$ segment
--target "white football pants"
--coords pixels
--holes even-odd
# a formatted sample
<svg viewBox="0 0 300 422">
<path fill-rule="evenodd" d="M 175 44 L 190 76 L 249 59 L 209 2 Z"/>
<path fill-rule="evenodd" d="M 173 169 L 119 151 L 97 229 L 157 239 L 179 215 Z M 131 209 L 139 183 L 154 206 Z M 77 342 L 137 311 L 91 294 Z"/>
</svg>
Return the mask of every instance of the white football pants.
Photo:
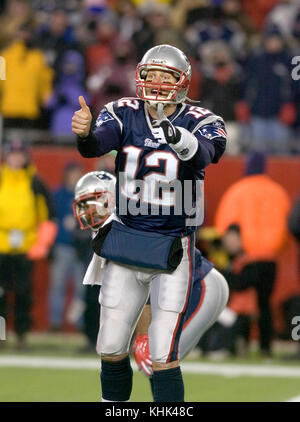
<svg viewBox="0 0 300 422">
<path fill-rule="evenodd" d="M 129 352 L 130 341 L 137 322 L 151 290 L 151 302 L 152 322 L 149 329 L 149 346 L 152 359 L 158 362 L 166 362 L 178 359 L 177 351 L 178 341 L 180 359 L 184 358 L 199 341 L 204 332 L 216 321 L 227 304 L 229 293 L 228 285 L 224 277 L 214 267 L 201 281 L 201 294 L 199 294 L 199 286 L 194 285 L 185 318 L 183 316 L 189 294 L 189 277 L 191 268 L 190 263 L 188 240 L 185 243 L 183 261 L 173 274 L 167 274 L 139 271 L 110 262 L 107 266 L 102 287 L 100 293 L 101 312 L 100 327 L 97 344 L 97 351 L 99 355 L 117 355 Z"/>
<path fill-rule="evenodd" d="M 122 266 L 112 262 L 107 263 L 100 292 L 100 301 L 101 307 L 100 326 L 97 343 L 97 353 L 102 356 L 115 356 L 129 352 L 130 341 L 143 308 L 150 294 L 151 304 L 152 320 L 149 330 L 149 341 L 150 353 L 154 361 L 161 362 L 170 362 L 178 359 L 178 352 L 180 335 L 183 327 L 185 313 L 191 289 L 193 258 L 193 246 L 191 237 L 182 237 L 183 256 L 179 266 L 172 274 L 159 272 L 157 270 L 141 271 L 132 267 Z"/>
<path fill-rule="evenodd" d="M 214 268 L 212 268 L 207 274 L 201 282 L 202 287 L 200 296 L 195 294 L 193 289 L 191 298 L 193 304 L 193 297 L 196 296 L 195 300 L 197 301 L 194 312 L 189 312 L 186 318 L 181 335 L 179 345 L 179 354 L 181 360 L 195 347 L 204 333 L 215 323 L 219 316 L 225 308 L 229 297 L 229 290 L 228 285 L 223 275 Z"/>
</svg>

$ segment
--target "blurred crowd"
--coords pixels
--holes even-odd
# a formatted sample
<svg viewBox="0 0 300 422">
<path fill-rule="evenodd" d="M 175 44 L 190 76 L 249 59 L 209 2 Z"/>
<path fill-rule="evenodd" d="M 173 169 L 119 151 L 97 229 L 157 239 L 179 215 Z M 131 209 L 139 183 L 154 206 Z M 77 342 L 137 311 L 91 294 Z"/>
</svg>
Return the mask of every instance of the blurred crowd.
<svg viewBox="0 0 300 422">
<path fill-rule="evenodd" d="M 299 294 L 292 295 L 286 303 L 285 320 L 281 333 L 275 331 L 271 302 L 271 298 L 275 288 L 278 271 L 278 259 L 280 255 L 287 246 L 289 232 L 294 233 L 300 225 L 299 217 L 294 217 L 294 230 L 289 223 L 292 204 L 287 191 L 267 174 L 268 160 L 265 154 L 261 152 L 250 152 L 245 158 L 244 176 L 234 183 L 223 193 L 215 213 L 214 226 L 201 228 L 198 232 L 198 240 L 199 248 L 225 277 L 230 288 L 230 296 L 227 308 L 220 316 L 216 324 L 203 338 L 200 345 L 205 351 L 220 351 L 235 355 L 248 353 L 254 321 L 258 330 L 259 349 L 262 356 L 268 358 L 272 356 L 273 350 L 272 344 L 275 334 L 289 340 L 290 332 L 291 311 L 295 316 L 300 313 L 299 300 Z M 238 346 L 241 342 L 242 339 L 242 349 Z"/>
<path fill-rule="evenodd" d="M 248 344 L 251 337 L 250 328 L 254 320 L 258 322 L 261 354 L 271 356 L 274 331 L 270 303 L 277 272 L 277 258 L 285 244 L 289 230 L 299 242 L 300 225 L 299 200 L 293 209 L 286 192 L 266 175 L 266 157 L 272 154 L 300 154 L 300 86 L 294 72 L 297 61 L 291 59 L 300 56 L 300 0 L 0 0 L 0 55 L 6 60 L 5 80 L 0 80 L 0 116 L 3 120 L 5 146 L 1 171 L 0 200 L 1 225 L 0 238 L 0 279 L 12 284 L 16 296 L 14 324 L 20 347 L 24 347 L 24 337 L 31 328 L 32 282 L 32 261 L 50 257 L 48 320 L 50 331 L 63 331 L 65 319 L 87 335 L 87 349 L 94 349 L 98 328 L 98 290 L 82 287 L 81 280 L 90 259 L 90 233 L 82 233 L 75 221 L 72 208 L 74 186 L 84 171 L 78 163 L 67 162 L 60 185 L 53 193 L 39 179 L 28 153 L 28 144 L 50 142 L 55 145 L 75 145 L 71 127 L 72 114 L 79 108 L 78 96 L 83 95 L 90 106 L 95 119 L 105 103 L 126 96 L 135 96 L 135 68 L 142 55 L 154 45 L 166 43 L 182 49 L 191 59 L 193 74 L 189 97 L 200 101 L 199 106 L 208 108 L 225 119 L 229 141 L 226 153 L 230 155 L 249 154 L 244 177 L 224 193 L 216 213 L 215 228 L 199 229 L 197 242 L 200 249 L 226 277 L 231 291 L 229 306 L 216 325 L 204 337 L 199 346 L 204 350 L 224 350 L 235 355 L 239 336 Z M 300 315 L 300 298 L 299 294 L 286 303 L 286 337 L 289 338 L 291 315 Z M 0 313 L 5 315 L 7 306 L 6 284 L 0 283 Z M 114 172 L 114 156 L 101 157 L 101 169 Z M 19 192 L 18 212 L 11 214 L 11 186 Z M 67 286 L 70 278 L 73 282 L 73 299 L 66 315 Z M 28 239 L 21 233 L 28 232 L 27 223 L 31 231 Z M 24 279 L 18 287 L 17 278 Z"/>
<path fill-rule="evenodd" d="M 27 130 L 29 141 L 69 143 L 74 140 L 70 130 L 71 117 L 78 106 L 78 95 L 84 95 L 96 118 L 104 103 L 125 96 L 135 96 L 135 68 L 144 53 L 152 46 L 165 43 L 174 45 L 186 52 L 192 63 L 193 75 L 189 98 L 201 101 L 200 106 L 210 109 L 224 118 L 229 136 L 227 154 L 235 155 L 252 150 L 260 150 L 275 154 L 296 154 L 300 152 L 300 92 L 295 57 L 300 56 L 300 0 L 70 0 L 1 0 L 0 5 L 0 54 L 6 60 L 6 80 L 0 82 L 0 112 L 3 118 L 6 137 L 14 136 L 17 130 Z"/>
</svg>

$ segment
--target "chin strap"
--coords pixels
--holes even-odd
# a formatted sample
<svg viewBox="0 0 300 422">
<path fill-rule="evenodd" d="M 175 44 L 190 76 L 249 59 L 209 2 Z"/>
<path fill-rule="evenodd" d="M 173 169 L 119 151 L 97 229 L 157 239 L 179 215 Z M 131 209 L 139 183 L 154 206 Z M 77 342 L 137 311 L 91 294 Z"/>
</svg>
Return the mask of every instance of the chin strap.
<svg viewBox="0 0 300 422">
<path fill-rule="evenodd" d="M 164 111 L 164 104 L 162 103 L 158 103 L 156 109 L 157 107 L 157 113 L 158 117 L 157 121 L 160 123 L 164 120 L 168 118 L 165 115 L 163 109 Z"/>
<path fill-rule="evenodd" d="M 201 101 L 199 100 L 193 100 L 187 97 L 186 98 L 188 101 L 189 102 L 193 104 L 201 104 Z"/>
</svg>

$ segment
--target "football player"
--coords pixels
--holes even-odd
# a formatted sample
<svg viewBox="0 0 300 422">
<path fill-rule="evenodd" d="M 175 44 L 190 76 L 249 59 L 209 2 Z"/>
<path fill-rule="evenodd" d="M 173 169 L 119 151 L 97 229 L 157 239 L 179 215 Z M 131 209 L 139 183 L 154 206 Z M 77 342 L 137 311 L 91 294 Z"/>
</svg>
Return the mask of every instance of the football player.
<svg viewBox="0 0 300 422">
<path fill-rule="evenodd" d="M 111 222 L 99 231 L 93 242 L 93 249 L 100 256 L 109 260 L 105 268 L 100 296 L 101 312 L 99 339 L 97 350 L 101 358 L 102 401 L 127 401 L 130 397 L 132 386 L 132 371 L 128 354 L 131 338 L 137 322 L 150 293 L 152 320 L 148 331 L 150 352 L 152 356 L 154 401 L 184 401 L 184 388 L 178 355 L 179 342 L 189 300 L 194 269 L 194 232 L 203 221 L 203 190 L 204 170 L 210 163 L 217 163 L 225 150 L 226 132 L 222 118 L 203 108 L 186 104 L 191 77 L 191 66 L 183 51 L 168 45 L 152 47 L 137 66 L 136 77 L 137 98 L 124 98 L 105 105 L 96 122 L 95 128 L 91 130 L 92 115 L 83 97 L 78 97 L 81 109 L 75 112 L 72 121 L 72 130 L 77 136 L 77 148 L 84 157 L 100 156 L 117 149 L 116 166 L 117 183 L 116 196 L 116 209 Z"/>
<path fill-rule="evenodd" d="M 227 283 L 222 275 L 214 268 L 212 263 L 202 256 L 199 251 L 195 248 L 195 270 L 192 283 L 191 298 L 188 305 L 179 346 L 179 354 L 180 360 L 184 359 L 199 341 L 204 332 L 216 321 L 227 304 L 229 292 Z M 115 207 L 115 177 L 108 172 L 100 171 L 86 173 L 78 182 L 75 189 L 74 213 L 82 230 L 91 229 L 95 234 L 107 221 Z M 150 306 L 146 304 L 138 324 L 140 328 L 134 342 L 133 350 L 135 359 L 141 370 L 148 376 L 152 375 L 152 364 L 148 344 L 148 323 L 140 324 L 141 320 L 146 321 L 151 319 Z M 94 264 L 91 263 L 85 279 L 85 284 L 101 284 L 101 272 L 95 273 L 92 279 L 88 274 Z M 98 260 L 103 269 L 105 262 L 95 255 L 93 259 Z"/>
<path fill-rule="evenodd" d="M 212 263 L 202 256 L 199 251 L 195 248 L 195 270 L 192 282 L 191 292 L 179 345 L 179 357 L 181 361 L 196 346 L 204 332 L 216 321 L 225 307 L 228 300 L 229 292 L 227 283 L 223 276 L 214 268 Z M 73 206 L 74 214 L 77 219 L 82 230 L 91 229 L 94 237 L 100 228 L 107 222 L 115 207 L 115 178 L 112 174 L 102 171 L 96 171 L 85 174 L 77 183 L 75 189 L 75 196 Z M 148 330 L 151 317 L 150 305 L 146 304 L 137 326 L 137 333 L 133 347 L 133 351 L 136 362 L 146 376 L 153 376 L 152 363 L 149 351 L 148 338 Z M 95 254 L 88 269 L 84 284 L 101 284 L 105 261 Z"/>
</svg>

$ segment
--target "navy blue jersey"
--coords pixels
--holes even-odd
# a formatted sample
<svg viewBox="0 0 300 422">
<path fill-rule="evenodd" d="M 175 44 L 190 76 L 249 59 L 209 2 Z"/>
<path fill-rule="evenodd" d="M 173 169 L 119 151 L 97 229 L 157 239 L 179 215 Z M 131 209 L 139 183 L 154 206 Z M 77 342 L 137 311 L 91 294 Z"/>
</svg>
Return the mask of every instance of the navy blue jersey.
<svg viewBox="0 0 300 422">
<path fill-rule="evenodd" d="M 195 271 L 193 279 L 193 286 L 195 283 L 195 285 L 202 281 L 207 274 L 214 266 L 212 263 L 202 256 L 199 250 L 195 248 Z"/>
<path fill-rule="evenodd" d="M 185 324 L 194 313 L 201 305 L 203 298 L 204 293 L 203 289 L 203 285 L 202 281 L 205 277 L 211 270 L 215 266 L 205 258 L 201 256 L 200 250 L 195 249 L 195 269 L 193 277 L 191 294 L 188 305 L 187 310 L 185 317 Z"/>
<path fill-rule="evenodd" d="M 135 98 L 123 98 L 117 101 L 107 104 L 101 112 L 96 122 L 93 134 L 87 138 L 78 142 L 78 148 L 82 155 L 87 157 L 96 156 L 101 156 L 112 150 L 117 150 L 116 165 L 117 184 L 116 189 L 116 213 L 127 226 L 137 229 L 158 232 L 171 235 L 186 235 L 191 233 L 196 229 L 197 225 L 187 225 L 187 218 L 195 215 L 196 203 L 196 181 L 200 181 L 200 186 L 204 179 L 204 168 L 211 163 L 217 163 L 225 149 L 226 139 L 226 133 L 223 120 L 206 109 L 185 104 L 178 105 L 175 112 L 168 118 L 174 126 L 184 128 L 194 135 L 198 141 L 198 148 L 194 156 L 189 161 L 183 161 L 167 143 L 160 143 L 160 134 L 152 126 L 153 120 L 148 112 L 146 103 L 142 100 Z M 178 180 L 182 189 L 179 193 L 172 190 L 169 185 Z M 143 188 L 138 187 L 137 181 L 143 181 Z"/>
</svg>

